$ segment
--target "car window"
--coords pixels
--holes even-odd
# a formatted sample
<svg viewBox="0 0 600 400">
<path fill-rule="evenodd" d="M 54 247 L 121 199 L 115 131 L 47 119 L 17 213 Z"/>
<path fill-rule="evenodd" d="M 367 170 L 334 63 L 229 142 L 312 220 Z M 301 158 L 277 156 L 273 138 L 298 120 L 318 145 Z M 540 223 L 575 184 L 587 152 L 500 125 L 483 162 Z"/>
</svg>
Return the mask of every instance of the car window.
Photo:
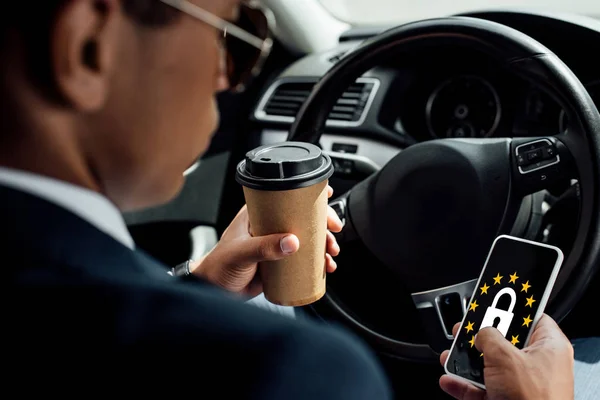
<svg viewBox="0 0 600 400">
<path fill-rule="evenodd" d="M 318 0 L 337 18 L 355 25 L 362 25 L 388 23 L 394 23 L 448 15 L 468 11 L 493 8 L 535 8 L 546 11 L 556 11 L 595 16 L 600 16 L 600 0 L 454 0 L 450 1 L 446 0 L 368 0 Z"/>
</svg>

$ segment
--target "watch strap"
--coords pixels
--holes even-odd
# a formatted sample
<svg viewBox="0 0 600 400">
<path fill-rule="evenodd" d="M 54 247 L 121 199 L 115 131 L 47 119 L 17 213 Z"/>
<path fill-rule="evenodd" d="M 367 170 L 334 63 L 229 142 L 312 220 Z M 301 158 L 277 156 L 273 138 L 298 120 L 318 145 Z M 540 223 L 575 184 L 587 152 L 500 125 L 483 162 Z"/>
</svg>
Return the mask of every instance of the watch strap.
<svg viewBox="0 0 600 400">
<path fill-rule="evenodd" d="M 171 275 L 179 277 L 185 277 L 191 275 L 190 266 L 190 262 L 191 264 L 192 260 L 188 260 L 183 263 L 179 264 L 173 268 L 172 267 L 171 274 Z"/>
</svg>

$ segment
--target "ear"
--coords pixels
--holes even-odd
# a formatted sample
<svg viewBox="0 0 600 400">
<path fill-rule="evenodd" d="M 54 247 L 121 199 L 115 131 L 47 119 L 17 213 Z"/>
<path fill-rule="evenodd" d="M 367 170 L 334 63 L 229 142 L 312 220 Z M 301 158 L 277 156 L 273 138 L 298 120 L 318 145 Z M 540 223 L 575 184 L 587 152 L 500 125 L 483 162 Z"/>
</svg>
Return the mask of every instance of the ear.
<svg viewBox="0 0 600 400">
<path fill-rule="evenodd" d="M 108 95 L 111 74 L 114 69 L 115 55 L 117 48 L 116 22 L 119 14 L 119 5 L 117 0 L 68 0 L 62 8 L 58 11 L 51 34 L 51 49 L 50 58 L 55 76 L 56 84 L 64 99 L 72 106 L 82 111 L 93 111 L 102 107 Z"/>
</svg>

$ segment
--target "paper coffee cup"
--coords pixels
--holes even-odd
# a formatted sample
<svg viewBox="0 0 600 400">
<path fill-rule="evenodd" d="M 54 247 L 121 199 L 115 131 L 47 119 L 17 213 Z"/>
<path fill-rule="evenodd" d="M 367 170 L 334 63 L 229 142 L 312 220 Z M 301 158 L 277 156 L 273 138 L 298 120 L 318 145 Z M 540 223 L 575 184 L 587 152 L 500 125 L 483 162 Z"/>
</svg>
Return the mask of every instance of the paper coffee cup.
<svg viewBox="0 0 600 400">
<path fill-rule="evenodd" d="M 262 280 L 265 297 L 272 303 L 287 306 L 300 306 L 312 303 L 320 299 L 326 292 L 326 275 L 325 264 L 328 202 L 327 193 L 328 180 L 334 171 L 331 159 L 316 146 L 308 143 L 298 142 L 286 142 L 278 144 L 263 146 L 247 153 L 245 159 L 237 165 L 236 179 L 243 187 L 253 236 L 260 236 L 278 233 L 293 233 L 299 238 L 300 248 L 298 252 L 279 261 L 270 261 L 259 264 L 259 272 Z"/>
</svg>

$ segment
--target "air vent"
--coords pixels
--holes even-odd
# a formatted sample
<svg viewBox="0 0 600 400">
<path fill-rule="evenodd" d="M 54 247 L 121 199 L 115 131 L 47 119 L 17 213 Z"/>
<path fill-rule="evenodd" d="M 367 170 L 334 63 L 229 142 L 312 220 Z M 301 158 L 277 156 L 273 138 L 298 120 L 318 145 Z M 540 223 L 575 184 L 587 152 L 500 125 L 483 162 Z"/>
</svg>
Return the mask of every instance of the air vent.
<svg viewBox="0 0 600 400">
<path fill-rule="evenodd" d="M 294 118 L 310 94 L 315 83 L 311 82 L 288 82 L 280 84 L 273 92 L 264 109 L 265 115 L 289 117 Z"/>
<path fill-rule="evenodd" d="M 302 106 L 309 96 L 316 82 L 304 81 L 283 80 L 274 84 L 267 92 L 261 101 L 256 113 L 256 118 L 263 121 L 293 123 Z M 330 114 L 327 123 L 328 125 L 347 126 L 357 126 L 362 124 L 379 86 L 379 81 L 372 78 L 360 78 L 349 87 L 339 99 Z"/>
</svg>

